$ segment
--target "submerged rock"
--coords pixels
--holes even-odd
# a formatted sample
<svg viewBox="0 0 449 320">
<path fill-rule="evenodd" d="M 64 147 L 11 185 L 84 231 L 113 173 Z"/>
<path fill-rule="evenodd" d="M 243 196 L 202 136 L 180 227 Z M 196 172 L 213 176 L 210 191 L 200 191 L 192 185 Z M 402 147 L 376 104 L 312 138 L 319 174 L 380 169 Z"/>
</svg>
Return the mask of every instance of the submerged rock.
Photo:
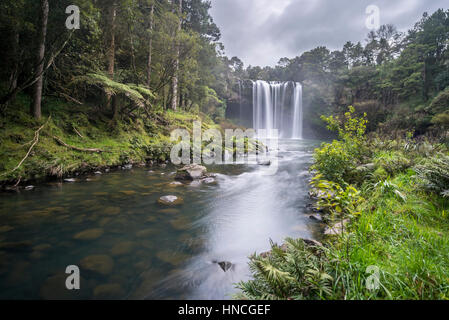
<svg viewBox="0 0 449 320">
<path fill-rule="evenodd" d="M 113 269 L 114 266 L 114 262 L 112 258 L 106 255 L 91 255 L 84 258 L 80 261 L 80 264 L 81 268 L 87 270 L 98 273 L 102 275 L 107 275 L 111 273 Z"/>
<path fill-rule="evenodd" d="M 111 251 L 110 251 L 112 256 L 117 256 L 126 255 L 131 253 L 136 244 L 134 242 L 130 241 L 125 241 L 127 242 L 122 242 L 117 244 L 112 247 Z"/>
<path fill-rule="evenodd" d="M 175 179 L 178 180 L 191 180 L 189 181 L 198 180 L 203 178 L 207 178 L 206 174 L 208 172 L 207 171 L 206 167 L 199 165 L 195 164 L 191 164 L 184 167 L 178 170 Z"/>
<path fill-rule="evenodd" d="M 36 188 L 34 187 L 36 186 L 30 185 L 28 187 L 27 185 L 24 189 L 27 191 L 30 191 Z"/>
<path fill-rule="evenodd" d="M 169 183 L 169 187 L 179 187 L 184 185 L 180 182 L 178 181 L 177 181 Z"/>
<path fill-rule="evenodd" d="M 0 233 L 4 233 L 14 230 L 14 227 L 7 225 L 3 225 L 5 226 L 0 226 Z"/>
<path fill-rule="evenodd" d="M 81 276 L 80 283 L 80 290 L 67 290 L 66 285 L 67 274 L 60 274 L 58 275 L 53 275 L 46 279 L 40 290 L 40 297 L 45 300 L 63 300 L 86 299 L 88 296 L 88 290 L 86 285 L 85 287 L 85 281 Z"/>
<path fill-rule="evenodd" d="M 115 299 L 119 299 L 123 297 L 125 294 L 125 292 L 120 284 L 112 283 L 110 284 L 105 284 L 95 287 L 94 292 L 94 299 L 105 300 Z"/>
<path fill-rule="evenodd" d="M 95 229 L 90 229 L 77 233 L 73 238 L 77 240 L 94 240 L 100 238 L 103 234 L 104 233 L 103 229 L 97 228 Z"/>
<path fill-rule="evenodd" d="M 184 202 L 182 198 L 172 195 L 166 195 L 168 196 L 163 196 L 158 199 L 158 203 L 162 205 L 169 206 L 173 206 L 182 205 Z"/>
</svg>

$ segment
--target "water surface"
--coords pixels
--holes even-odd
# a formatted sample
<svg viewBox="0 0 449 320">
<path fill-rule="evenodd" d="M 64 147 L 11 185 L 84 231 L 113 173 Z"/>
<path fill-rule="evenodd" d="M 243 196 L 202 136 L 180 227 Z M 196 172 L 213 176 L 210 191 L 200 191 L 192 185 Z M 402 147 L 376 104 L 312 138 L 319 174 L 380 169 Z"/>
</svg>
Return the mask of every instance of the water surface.
<svg viewBox="0 0 449 320">
<path fill-rule="evenodd" d="M 18 194 L 0 194 L 0 299 L 217 299 L 230 298 L 236 291 L 234 283 L 249 279 L 248 256 L 255 252 L 263 252 L 269 250 L 269 239 L 281 244 L 286 237 L 314 238 L 319 227 L 308 218 L 306 207 L 308 186 L 308 168 L 311 163 L 311 153 L 317 142 L 297 140 L 282 140 L 279 145 L 279 169 L 276 175 L 262 175 L 263 166 L 253 165 L 226 165 L 209 167 L 209 171 L 218 173 L 216 184 L 173 186 L 175 167 L 135 168 L 131 170 L 120 170 L 101 175 L 77 178 L 76 183 L 50 183 L 39 186 L 32 191 L 22 191 Z M 65 270 L 68 265 L 76 265 L 81 267 L 81 291 L 69 291 L 65 289 Z M 184 198 L 184 205 L 174 208 L 163 207 L 156 203 L 158 198 L 165 195 L 175 195 Z M 216 262 L 229 260 L 234 266 L 225 273 Z"/>
</svg>

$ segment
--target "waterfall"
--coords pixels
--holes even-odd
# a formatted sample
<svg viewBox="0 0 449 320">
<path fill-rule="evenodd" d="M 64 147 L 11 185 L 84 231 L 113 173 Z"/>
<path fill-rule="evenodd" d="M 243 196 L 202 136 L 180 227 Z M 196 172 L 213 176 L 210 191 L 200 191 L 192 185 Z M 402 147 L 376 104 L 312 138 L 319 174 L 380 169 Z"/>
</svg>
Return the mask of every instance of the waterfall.
<svg viewBox="0 0 449 320">
<path fill-rule="evenodd" d="M 303 123 L 303 119 L 302 96 L 302 86 L 300 83 L 296 83 L 295 85 L 293 101 L 294 101 L 293 106 L 294 113 L 293 117 L 292 134 L 292 138 L 297 139 L 302 139 Z"/>
<path fill-rule="evenodd" d="M 285 138 L 302 139 L 303 124 L 302 87 L 301 83 L 287 82 L 270 82 L 258 80 L 253 82 L 253 127 L 255 130 L 264 129 L 278 129 L 281 137 Z M 288 105 L 291 101 L 291 107 Z"/>
</svg>

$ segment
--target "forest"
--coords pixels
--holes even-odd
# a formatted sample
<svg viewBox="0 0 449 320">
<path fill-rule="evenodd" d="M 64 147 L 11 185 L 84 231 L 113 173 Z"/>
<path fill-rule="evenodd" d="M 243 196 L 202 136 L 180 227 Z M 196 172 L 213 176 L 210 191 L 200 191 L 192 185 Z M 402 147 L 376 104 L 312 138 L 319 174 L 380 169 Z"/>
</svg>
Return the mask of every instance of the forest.
<svg viewBox="0 0 449 320">
<path fill-rule="evenodd" d="M 247 207 L 232 198 L 216 210 L 225 216 L 229 212 L 283 211 L 288 217 L 291 210 L 314 219 L 312 236 L 302 229 L 298 233 L 275 230 L 270 252 L 261 253 L 273 235 L 263 234 L 264 242 L 241 254 L 246 257 L 257 251 L 247 262 L 253 277 L 239 279 L 234 299 L 449 299 L 449 8 L 426 13 L 405 33 L 388 23 L 354 43 L 349 41 L 338 51 L 322 46 L 282 59 L 274 66 L 247 66 L 237 57 L 227 57 L 220 30 L 210 13 L 212 2 L 201 0 L 18 0 L 0 2 L 0 106 L 0 180 L 2 205 L 0 209 L 0 298 L 144 298 L 185 297 L 166 283 L 164 296 L 152 295 L 157 281 L 163 279 L 164 265 L 178 270 L 181 264 L 204 249 L 195 229 L 189 227 L 198 212 L 215 212 L 215 206 L 202 199 L 182 183 L 169 181 L 170 171 L 180 171 L 170 164 L 171 132 L 179 127 L 192 131 L 192 122 L 200 119 L 204 130 L 245 129 L 229 110 L 254 101 L 242 95 L 242 83 L 260 81 L 301 84 L 304 140 L 297 151 L 311 159 L 289 170 L 289 177 L 272 177 L 273 188 L 284 188 L 294 206 L 277 197 L 262 207 Z M 26 280 L 16 274 L 29 267 L 28 259 L 55 259 L 64 249 L 42 249 L 42 244 L 60 238 L 83 251 L 77 240 L 93 241 L 91 247 L 100 250 L 112 246 L 108 255 L 82 251 L 75 257 L 88 272 L 89 291 L 74 297 L 57 288 L 60 274 L 45 274 L 38 289 L 21 287 Z M 65 219 L 83 221 L 73 227 L 74 239 L 56 233 L 48 239 L 35 238 L 30 226 L 38 222 Z M 219 175 L 244 176 L 246 168 L 211 168 L 219 174 L 202 181 L 207 197 L 220 199 L 220 188 L 232 183 Z M 162 191 L 184 198 L 184 209 L 156 207 Z M 165 251 L 158 247 L 167 239 L 159 231 L 170 226 L 170 239 L 189 239 L 187 252 L 180 253 L 170 241 Z M 246 181 L 237 180 L 239 194 L 257 202 L 265 197 Z M 64 193 L 71 205 L 50 197 L 52 185 L 71 183 Z M 128 166 L 142 169 L 159 176 L 151 178 L 125 176 Z M 202 279 L 200 298 L 214 298 L 212 280 Z M 108 240 L 119 224 L 135 238 Z M 98 186 L 83 190 L 75 182 L 86 176 Z M 29 216 L 10 217 L 20 203 Z M 156 212 L 154 217 L 131 215 L 143 209 Z M 226 274 L 234 263 L 216 260 Z M 113 277 L 121 263 L 127 264 L 123 274 Z M 96 181 L 117 168 L 108 182 Z M 139 286 L 124 279 L 137 275 Z M 147 266 L 144 259 L 155 259 L 159 264 Z M 129 224 L 123 216 L 139 216 Z M 138 197 L 155 197 L 150 204 Z M 269 189 L 273 198 L 280 190 Z M 48 197 L 48 205 L 39 197 Z"/>
</svg>

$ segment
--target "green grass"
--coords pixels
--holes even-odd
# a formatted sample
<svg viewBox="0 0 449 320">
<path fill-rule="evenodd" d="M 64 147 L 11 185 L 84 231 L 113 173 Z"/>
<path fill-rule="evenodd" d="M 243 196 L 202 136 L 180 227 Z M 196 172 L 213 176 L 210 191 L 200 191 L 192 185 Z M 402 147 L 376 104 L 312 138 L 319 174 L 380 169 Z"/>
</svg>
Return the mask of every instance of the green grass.
<svg viewBox="0 0 449 320">
<path fill-rule="evenodd" d="M 356 209 L 344 210 L 344 218 L 350 218 L 350 223 L 343 234 L 336 236 L 325 236 L 323 240 L 324 247 L 319 248 L 304 246 L 288 247 L 285 253 L 278 253 L 274 246 L 273 257 L 263 258 L 259 256 L 253 257 L 251 263 L 254 279 L 239 285 L 242 291 L 238 298 L 259 299 L 263 298 L 278 299 L 427 299 L 449 299 L 449 198 L 427 191 L 423 188 L 421 180 L 414 170 L 414 165 L 441 152 L 442 148 L 436 148 L 432 155 L 417 148 L 405 149 L 398 142 L 394 149 L 384 148 L 386 144 L 370 150 L 372 155 L 364 155 L 364 163 L 375 163 L 374 172 L 381 168 L 389 173 L 377 180 L 375 175 L 368 179 L 354 179 L 363 199 Z M 379 287 L 375 290 L 369 290 L 366 282 L 372 278 L 367 267 L 376 267 L 379 271 Z M 285 282 L 276 284 L 275 279 L 264 273 L 270 268 L 275 268 L 280 276 L 285 272 Z M 311 281 L 306 277 L 310 270 L 326 276 L 327 281 Z M 306 264 L 302 259 L 309 259 Z"/>
</svg>

